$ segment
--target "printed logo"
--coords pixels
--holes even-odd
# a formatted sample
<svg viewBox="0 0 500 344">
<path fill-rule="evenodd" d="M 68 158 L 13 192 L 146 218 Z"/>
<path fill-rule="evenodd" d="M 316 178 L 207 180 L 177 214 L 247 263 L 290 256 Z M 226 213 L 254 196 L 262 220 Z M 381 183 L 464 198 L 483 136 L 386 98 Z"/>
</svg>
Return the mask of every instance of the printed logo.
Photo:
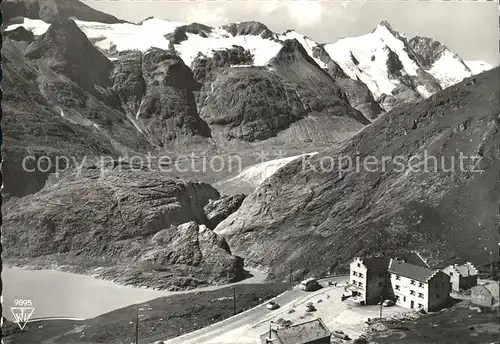
<svg viewBox="0 0 500 344">
<path fill-rule="evenodd" d="M 15 299 L 14 302 L 15 307 L 11 307 L 11 311 L 14 317 L 16 322 L 21 330 L 23 330 L 33 314 L 35 309 L 32 305 L 32 300 Z"/>
</svg>

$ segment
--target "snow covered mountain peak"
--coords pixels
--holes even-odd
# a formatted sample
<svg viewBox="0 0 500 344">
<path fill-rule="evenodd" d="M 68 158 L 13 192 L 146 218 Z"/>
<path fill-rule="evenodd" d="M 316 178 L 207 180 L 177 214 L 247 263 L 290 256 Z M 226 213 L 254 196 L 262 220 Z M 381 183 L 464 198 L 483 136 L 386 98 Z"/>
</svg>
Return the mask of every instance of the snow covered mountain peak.
<svg viewBox="0 0 500 344">
<path fill-rule="evenodd" d="M 416 36 L 410 39 L 405 35 L 395 30 L 388 21 L 382 21 L 369 33 L 360 36 L 343 38 L 333 43 L 320 44 L 290 28 L 281 34 L 275 33 L 264 24 L 257 21 L 233 22 L 216 28 L 198 23 L 185 23 L 149 17 L 137 24 L 123 22 L 113 23 L 104 23 L 74 19 L 76 24 L 95 46 L 111 59 L 119 58 L 119 52 L 134 50 L 145 52 L 153 47 L 176 52 L 187 66 L 191 66 L 197 55 L 212 57 L 216 51 L 231 49 L 237 45 L 252 54 L 254 66 L 266 66 L 269 61 L 278 54 L 287 40 L 296 40 L 319 67 L 329 71 L 334 79 L 346 77 L 364 83 L 375 100 L 387 111 L 401 102 L 425 98 L 466 78 L 493 67 L 481 61 L 471 62 L 471 67 L 443 44 L 431 38 Z M 24 18 L 23 22 L 7 26 L 6 31 L 12 31 L 22 26 L 37 36 L 42 35 L 51 24 L 39 19 Z"/>
</svg>

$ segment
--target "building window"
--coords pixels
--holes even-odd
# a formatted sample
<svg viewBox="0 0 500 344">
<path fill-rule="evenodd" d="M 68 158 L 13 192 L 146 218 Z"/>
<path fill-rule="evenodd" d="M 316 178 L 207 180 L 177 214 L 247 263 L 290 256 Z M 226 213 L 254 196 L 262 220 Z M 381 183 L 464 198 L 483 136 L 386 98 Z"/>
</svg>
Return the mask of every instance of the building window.
<svg viewBox="0 0 500 344">
<path fill-rule="evenodd" d="M 453 276 L 453 272 L 450 272 L 450 276 Z"/>
<path fill-rule="evenodd" d="M 415 285 L 415 281 L 413 280 L 411 280 L 410 284 L 413 285 Z"/>
<path fill-rule="evenodd" d="M 357 284 L 361 287 L 364 285 L 362 284 L 364 283 L 360 282 Z"/>
<path fill-rule="evenodd" d="M 440 295 L 438 294 L 436 294 L 436 298 L 440 298 Z"/>
<path fill-rule="evenodd" d="M 398 295 L 396 295 L 396 300 L 399 301 L 400 300 L 400 296 Z"/>
<path fill-rule="evenodd" d="M 400 280 L 401 279 L 399 275 L 396 275 L 396 280 Z"/>
<path fill-rule="evenodd" d="M 362 278 L 364 276 L 362 275 L 364 274 L 360 273 L 357 275 Z"/>
<path fill-rule="evenodd" d="M 379 273 L 378 276 L 380 277 L 384 277 L 384 273 Z"/>
<path fill-rule="evenodd" d="M 357 275 L 356 271 L 353 271 L 352 275 L 353 273 L 353 276 L 355 276 Z"/>
<path fill-rule="evenodd" d="M 380 289 L 381 288 L 383 287 L 383 283 L 381 282 L 378 283 Z"/>
<path fill-rule="evenodd" d="M 424 285 L 421 281 L 419 284 L 419 287 L 424 287 Z"/>
<path fill-rule="evenodd" d="M 357 266 L 360 267 L 360 263 L 357 263 Z"/>
<path fill-rule="evenodd" d="M 424 298 L 424 294 L 423 293 L 419 293 L 418 296 L 420 298 Z"/>
<path fill-rule="evenodd" d="M 414 290 L 410 290 L 410 295 L 415 295 L 415 291 Z"/>
<path fill-rule="evenodd" d="M 424 307 L 422 303 L 421 305 L 419 302 L 418 307 L 419 308 L 423 308 Z"/>
<path fill-rule="evenodd" d="M 400 290 L 400 286 L 399 285 L 395 285 L 395 289 L 398 290 Z"/>
</svg>

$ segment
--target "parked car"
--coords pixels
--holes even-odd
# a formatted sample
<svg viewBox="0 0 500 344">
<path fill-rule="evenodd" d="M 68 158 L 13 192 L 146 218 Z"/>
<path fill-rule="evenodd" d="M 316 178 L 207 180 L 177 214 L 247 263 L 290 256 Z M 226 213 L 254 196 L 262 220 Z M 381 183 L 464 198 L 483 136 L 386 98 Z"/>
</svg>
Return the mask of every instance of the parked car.
<svg viewBox="0 0 500 344">
<path fill-rule="evenodd" d="M 321 286 L 316 279 L 312 278 L 309 278 L 301 282 L 301 289 L 305 291 L 315 291 L 321 288 Z"/>
<path fill-rule="evenodd" d="M 349 339 L 350 341 L 350 337 L 343 332 L 344 331 L 338 330 L 334 330 L 332 333 L 332 335 L 339 339 L 348 341 Z"/>
<path fill-rule="evenodd" d="M 389 307 L 394 306 L 395 302 L 391 300 L 385 300 L 382 305 L 385 307 Z"/>
<path fill-rule="evenodd" d="M 314 305 L 315 304 L 309 303 L 306 306 L 306 312 L 312 312 L 316 311 L 316 309 Z"/>
<path fill-rule="evenodd" d="M 266 309 L 273 310 L 278 309 L 279 307 L 279 305 L 275 302 L 272 301 L 268 303 L 266 307 L 268 308 Z"/>
</svg>

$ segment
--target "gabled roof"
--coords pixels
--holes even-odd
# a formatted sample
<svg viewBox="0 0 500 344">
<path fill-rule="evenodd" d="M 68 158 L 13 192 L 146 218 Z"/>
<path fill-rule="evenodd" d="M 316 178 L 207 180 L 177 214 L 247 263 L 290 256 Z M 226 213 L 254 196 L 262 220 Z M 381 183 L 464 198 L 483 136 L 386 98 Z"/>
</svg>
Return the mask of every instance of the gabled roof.
<svg viewBox="0 0 500 344">
<path fill-rule="evenodd" d="M 491 293 L 491 295 L 498 301 L 500 297 L 499 293 L 499 289 L 500 289 L 499 283 L 493 282 L 492 283 L 488 283 L 483 286 Z"/>
<path fill-rule="evenodd" d="M 478 272 L 472 264 L 468 263 L 465 264 L 460 265 L 456 265 L 458 264 L 453 265 L 453 269 L 462 276 L 464 277 L 477 275 Z"/>
<path fill-rule="evenodd" d="M 359 258 L 361 263 L 365 265 L 368 270 L 386 270 L 388 266 L 390 259 L 388 256 L 371 256 L 373 257 L 369 257 Z"/>
<path fill-rule="evenodd" d="M 279 338 L 279 341 L 285 344 L 303 344 L 307 343 L 331 336 L 331 332 L 326 326 L 320 318 L 311 321 L 278 329 L 273 331 L 276 337 Z"/>
<path fill-rule="evenodd" d="M 427 268 L 411 264 L 397 260 L 391 259 L 388 270 L 390 272 L 396 274 L 422 282 L 426 282 L 438 271 Z"/>
<path fill-rule="evenodd" d="M 402 253 L 396 255 L 395 259 L 401 260 L 407 263 L 420 266 L 422 267 L 431 268 L 428 264 L 418 252 L 414 251 L 410 252 Z"/>
</svg>

